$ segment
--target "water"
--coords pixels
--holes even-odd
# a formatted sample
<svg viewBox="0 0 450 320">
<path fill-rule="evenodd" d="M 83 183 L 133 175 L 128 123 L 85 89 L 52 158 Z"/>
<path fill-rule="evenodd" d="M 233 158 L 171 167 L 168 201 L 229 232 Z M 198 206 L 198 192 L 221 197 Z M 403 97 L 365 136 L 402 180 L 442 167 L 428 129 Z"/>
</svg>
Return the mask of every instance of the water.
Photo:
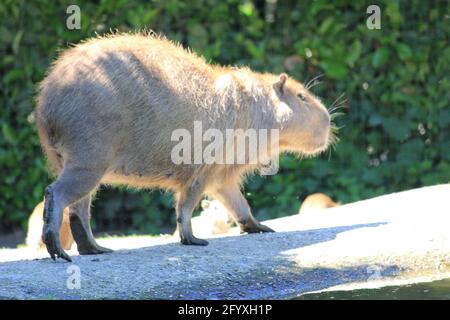
<svg viewBox="0 0 450 320">
<path fill-rule="evenodd" d="M 337 300 L 356 299 L 367 299 L 400 300 L 404 299 L 409 300 L 425 300 L 429 299 L 450 300 L 450 278 L 424 283 L 420 283 L 398 286 L 390 286 L 374 289 L 359 289 L 348 291 L 333 291 L 317 293 L 305 294 L 298 297 L 295 299 L 302 300 L 326 300 L 333 299 Z"/>
</svg>

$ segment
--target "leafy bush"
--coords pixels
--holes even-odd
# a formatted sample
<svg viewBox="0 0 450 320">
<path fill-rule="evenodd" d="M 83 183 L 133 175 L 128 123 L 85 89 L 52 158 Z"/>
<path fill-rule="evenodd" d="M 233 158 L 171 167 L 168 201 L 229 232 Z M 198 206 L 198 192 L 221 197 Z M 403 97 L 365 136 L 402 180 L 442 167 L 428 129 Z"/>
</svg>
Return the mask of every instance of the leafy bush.
<svg viewBox="0 0 450 320">
<path fill-rule="evenodd" d="M 3 181 L 0 185 L 0 219 L 3 230 L 24 226 L 29 213 L 42 198 L 44 188 L 50 182 L 32 119 L 33 101 L 36 85 L 44 76 L 58 49 L 87 38 L 116 29 L 123 31 L 150 28 L 190 47 L 213 62 L 232 65 L 249 65 L 252 69 L 277 73 L 285 71 L 302 82 L 324 72 L 323 83 L 312 89 L 328 106 L 343 93 L 347 102 L 342 104 L 345 116 L 338 119 L 340 141 L 336 150 L 315 159 L 298 160 L 291 156 L 283 156 L 279 175 L 251 178 L 246 185 L 247 197 L 259 219 L 295 213 L 302 198 L 315 191 L 324 192 L 345 203 L 391 192 L 427 185 L 450 182 L 450 134 L 449 23 L 447 1 L 378 1 L 381 11 L 381 30 L 369 30 L 366 25 L 368 4 L 358 1 L 281 1 L 277 2 L 228 0 L 160 1 L 78 1 L 81 11 L 81 30 L 67 30 L 66 25 L 66 8 L 74 1 L 27 1 L 3 0 L 0 4 L 1 99 L 0 124 L 2 135 L 0 142 L 0 162 Z M 159 192 L 127 192 L 121 189 L 104 188 L 95 204 L 95 218 L 98 229 L 118 229 L 131 228 L 145 232 L 158 232 L 173 221 L 170 196 Z"/>
</svg>

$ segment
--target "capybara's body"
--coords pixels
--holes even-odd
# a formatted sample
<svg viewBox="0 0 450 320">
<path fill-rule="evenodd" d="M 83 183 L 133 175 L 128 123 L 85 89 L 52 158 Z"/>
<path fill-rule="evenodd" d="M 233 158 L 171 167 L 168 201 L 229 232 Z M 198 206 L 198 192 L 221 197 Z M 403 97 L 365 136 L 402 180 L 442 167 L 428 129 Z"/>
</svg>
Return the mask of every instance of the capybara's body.
<svg viewBox="0 0 450 320">
<path fill-rule="evenodd" d="M 321 193 L 316 193 L 309 195 L 305 198 L 300 207 L 299 212 L 300 214 L 310 212 L 312 212 L 324 209 L 340 206 L 340 203 L 336 202 L 333 201 L 330 197 L 325 194 Z"/>
<path fill-rule="evenodd" d="M 43 218 L 44 206 L 44 202 L 42 201 L 35 207 L 33 211 L 28 220 L 28 227 L 26 241 L 26 246 L 32 249 L 39 250 L 44 249 L 45 245 L 42 240 L 42 234 L 44 222 Z M 60 231 L 60 240 L 62 248 L 66 250 L 70 250 L 73 243 L 74 242 L 70 227 L 69 220 L 69 211 L 67 207 L 63 213 L 63 218 Z"/>
<path fill-rule="evenodd" d="M 325 107 L 299 83 L 285 75 L 278 76 L 253 72 L 247 68 L 230 68 L 207 64 L 202 58 L 161 37 L 137 34 L 133 35 L 117 35 L 89 40 L 62 53 L 41 84 L 37 100 L 36 120 L 41 142 L 51 167 L 59 178 L 46 189 L 44 239 L 50 255 L 70 259 L 59 246 L 58 235 L 63 209 L 69 205 L 71 228 L 80 253 L 101 253 L 109 250 L 99 246 L 93 238 L 89 223 L 90 194 L 102 183 L 149 188 L 155 187 L 167 189 L 175 193 L 177 220 L 182 244 L 206 245 L 207 241 L 193 237 L 190 220 L 192 211 L 203 195 L 208 195 L 222 202 L 245 233 L 272 231 L 254 219 L 240 190 L 243 175 L 258 168 L 258 164 L 206 164 L 197 162 L 190 164 L 175 164 L 171 156 L 175 143 L 171 140 L 174 131 L 184 129 L 192 133 L 195 121 L 201 122 L 204 131 L 210 128 L 223 132 L 227 129 L 279 129 L 279 149 L 269 144 L 267 157 L 275 157 L 279 152 L 290 151 L 307 154 L 314 154 L 325 149 L 330 141 L 330 117 Z M 196 140 L 192 142 L 192 153 L 205 147 L 205 142 Z M 222 156 L 236 147 L 232 144 L 225 147 Z"/>
</svg>

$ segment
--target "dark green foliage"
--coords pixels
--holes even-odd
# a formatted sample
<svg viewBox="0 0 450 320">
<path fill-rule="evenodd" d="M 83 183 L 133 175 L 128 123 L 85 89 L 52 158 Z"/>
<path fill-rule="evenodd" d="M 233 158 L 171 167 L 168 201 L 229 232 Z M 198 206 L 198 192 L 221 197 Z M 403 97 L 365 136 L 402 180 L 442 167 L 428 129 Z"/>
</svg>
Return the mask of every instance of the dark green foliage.
<svg viewBox="0 0 450 320">
<path fill-rule="evenodd" d="M 27 216 L 42 197 L 45 186 L 50 182 L 31 115 L 36 85 L 44 76 L 58 49 L 80 40 L 117 29 L 121 31 L 136 30 L 146 27 L 165 34 L 171 39 L 180 41 L 213 62 L 234 65 L 248 65 L 252 68 L 276 73 L 286 71 L 292 76 L 304 82 L 324 72 L 323 83 L 311 89 L 329 105 L 344 92 L 343 116 L 337 119 L 340 140 L 336 150 L 314 159 L 299 160 L 292 156 L 282 157 L 279 175 L 267 177 L 252 177 L 246 185 L 247 197 L 259 219 L 294 213 L 307 193 L 324 192 L 344 203 L 420 186 L 450 182 L 450 83 L 449 10 L 447 1 L 377 1 L 381 9 L 381 30 L 369 30 L 366 25 L 368 3 L 361 1 L 278 1 L 276 5 L 263 1 L 212 0 L 178 1 L 75 1 L 81 9 L 81 30 L 67 30 L 66 25 L 66 7 L 74 1 L 30 1 L 2 0 L 0 4 L 0 63 L 1 67 L 0 160 L 2 179 L 0 186 L 0 230 L 24 226 Z M 126 192 L 122 189 L 104 188 L 94 206 L 97 228 L 120 229 L 132 228 L 144 232 L 158 232 L 173 219 L 170 196 L 157 192 Z M 291 56 L 299 63 L 289 65 L 285 59 Z"/>
</svg>

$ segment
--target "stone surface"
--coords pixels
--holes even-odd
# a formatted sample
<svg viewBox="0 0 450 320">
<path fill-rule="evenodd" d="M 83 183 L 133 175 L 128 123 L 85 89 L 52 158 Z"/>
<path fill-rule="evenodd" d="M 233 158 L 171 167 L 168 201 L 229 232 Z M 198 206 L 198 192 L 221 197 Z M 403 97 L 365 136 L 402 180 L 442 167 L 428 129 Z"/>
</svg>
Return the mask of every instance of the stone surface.
<svg viewBox="0 0 450 320">
<path fill-rule="evenodd" d="M 31 252 L 26 249 L 0 249 L 0 298 L 9 299 L 239 299 L 282 299 L 294 297 L 306 292 L 316 291 L 334 287 L 354 285 L 360 287 L 386 285 L 403 281 L 413 282 L 450 277 L 450 184 L 401 192 L 307 214 L 291 216 L 264 222 L 278 232 L 273 234 L 237 235 L 237 230 L 233 230 L 229 236 L 211 238 L 207 247 L 182 246 L 171 237 L 135 237 L 99 239 L 100 244 L 118 250 L 110 255 L 77 256 L 75 249 L 71 250 L 73 264 L 60 260 L 55 262 L 48 258 L 46 253 Z M 67 282 L 78 269 L 80 273 L 80 288 L 68 289 Z"/>
</svg>

